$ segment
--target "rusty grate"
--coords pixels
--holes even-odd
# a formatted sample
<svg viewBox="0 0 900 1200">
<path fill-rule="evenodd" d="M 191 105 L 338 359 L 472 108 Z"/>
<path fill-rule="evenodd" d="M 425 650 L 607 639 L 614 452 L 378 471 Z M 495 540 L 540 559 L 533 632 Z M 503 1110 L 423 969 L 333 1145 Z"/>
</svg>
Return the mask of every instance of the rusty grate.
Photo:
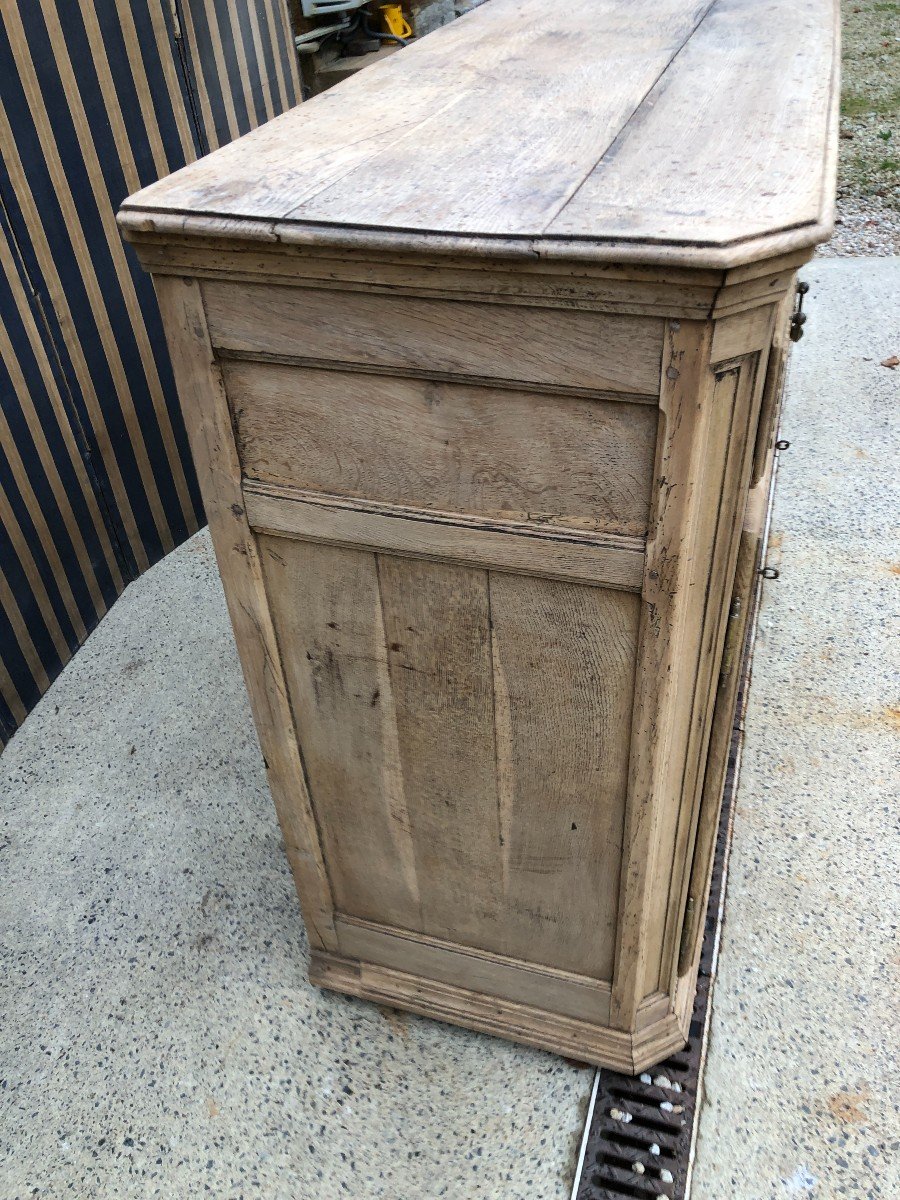
<svg viewBox="0 0 900 1200">
<path fill-rule="evenodd" d="M 684 1200 L 687 1182 L 710 989 L 740 737 L 739 727 L 733 729 L 701 956 L 696 997 L 687 1046 L 648 1073 L 636 1078 L 607 1070 L 600 1070 L 596 1100 L 587 1137 L 580 1179 L 574 1194 L 577 1200 L 651 1200 Z M 741 713 L 744 706 L 739 698 L 736 712 Z"/>
</svg>

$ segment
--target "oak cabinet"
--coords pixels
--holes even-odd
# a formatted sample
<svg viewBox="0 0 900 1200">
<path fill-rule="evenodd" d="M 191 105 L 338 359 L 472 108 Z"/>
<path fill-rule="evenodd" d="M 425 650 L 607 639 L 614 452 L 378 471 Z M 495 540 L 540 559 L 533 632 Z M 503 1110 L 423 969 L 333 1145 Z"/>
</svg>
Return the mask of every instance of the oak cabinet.
<svg viewBox="0 0 900 1200">
<path fill-rule="evenodd" d="M 691 1011 L 701 921 L 734 690 L 724 669 L 732 597 L 754 574 L 742 528 L 764 470 L 797 268 L 830 232 L 835 144 L 836 7 L 825 0 L 733 0 L 547 5 L 537 0 L 496 1 L 126 202 L 119 221 L 156 283 L 245 676 L 311 944 L 315 983 L 629 1071 L 643 1069 L 683 1044 Z"/>
</svg>

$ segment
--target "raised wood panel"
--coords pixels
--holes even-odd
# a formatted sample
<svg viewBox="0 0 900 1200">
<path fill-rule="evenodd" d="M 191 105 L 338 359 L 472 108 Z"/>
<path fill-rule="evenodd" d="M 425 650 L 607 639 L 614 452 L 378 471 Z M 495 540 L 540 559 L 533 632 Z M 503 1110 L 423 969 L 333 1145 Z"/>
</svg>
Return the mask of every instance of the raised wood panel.
<svg viewBox="0 0 900 1200">
<path fill-rule="evenodd" d="M 307 777 L 338 910 L 350 916 L 602 980 L 611 978 L 628 752 L 622 733 L 630 713 L 640 601 L 632 594 L 263 536 L 260 554 Z"/>
<path fill-rule="evenodd" d="M 419 928 L 419 885 L 397 742 L 375 555 L 262 536 L 259 548 L 303 761 L 330 872 L 335 905 L 340 910 L 402 926 Z"/>
<path fill-rule="evenodd" d="M 226 360 L 223 372 L 233 414 L 244 475 L 252 479 L 294 485 L 303 489 L 431 510 L 637 536 L 647 531 L 657 416 L 650 406 L 428 381 Z"/>
<path fill-rule="evenodd" d="M 563 321 L 549 319 L 544 309 L 422 299 L 395 295 L 388 304 L 383 297 L 364 293 L 207 281 L 202 284 L 213 344 L 220 350 L 272 355 L 470 377 L 657 396 L 659 387 L 663 321 L 617 314 L 569 312 Z"/>
<path fill-rule="evenodd" d="M 506 951 L 611 980 L 629 754 L 628 738 L 621 735 L 630 722 L 640 601 L 637 596 L 553 581 L 509 575 L 491 575 L 490 589 L 498 800 L 502 846 L 500 857 L 505 903 L 539 919 L 519 926 Z"/>
<path fill-rule="evenodd" d="M 505 952 L 505 936 L 499 860 L 500 815 L 497 799 L 487 573 L 473 569 L 379 555 L 379 578 L 397 741 L 422 888 L 420 930 L 438 937 Z"/>
</svg>

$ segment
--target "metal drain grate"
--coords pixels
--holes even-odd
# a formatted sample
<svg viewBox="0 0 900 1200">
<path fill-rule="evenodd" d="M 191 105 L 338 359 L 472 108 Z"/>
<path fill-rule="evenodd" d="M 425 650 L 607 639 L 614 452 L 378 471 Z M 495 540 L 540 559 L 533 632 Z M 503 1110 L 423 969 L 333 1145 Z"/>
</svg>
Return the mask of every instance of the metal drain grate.
<svg viewBox="0 0 900 1200">
<path fill-rule="evenodd" d="M 654 1200 L 658 1197 L 681 1200 L 685 1197 L 721 895 L 740 734 L 736 727 L 732 735 L 698 978 L 697 991 L 687 1047 L 639 1078 L 601 1069 L 591 1125 L 588 1132 L 581 1176 L 575 1194 L 578 1200 Z M 736 711 L 741 714 L 743 705 L 740 697 Z"/>
</svg>

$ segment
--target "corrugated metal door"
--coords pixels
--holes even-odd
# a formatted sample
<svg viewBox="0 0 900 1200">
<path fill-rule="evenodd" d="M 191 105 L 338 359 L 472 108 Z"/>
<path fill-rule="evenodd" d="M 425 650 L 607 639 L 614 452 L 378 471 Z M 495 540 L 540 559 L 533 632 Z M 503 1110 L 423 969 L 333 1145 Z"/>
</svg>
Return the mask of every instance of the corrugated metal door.
<svg viewBox="0 0 900 1200">
<path fill-rule="evenodd" d="M 3 344 L 0 406 L 0 738 L 5 741 L 126 584 L 200 526 L 202 513 L 152 285 L 118 235 L 114 214 L 125 196 L 298 102 L 299 87 L 284 0 L 4 0 L 0 39 L 0 312 Z"/>
</svg>

